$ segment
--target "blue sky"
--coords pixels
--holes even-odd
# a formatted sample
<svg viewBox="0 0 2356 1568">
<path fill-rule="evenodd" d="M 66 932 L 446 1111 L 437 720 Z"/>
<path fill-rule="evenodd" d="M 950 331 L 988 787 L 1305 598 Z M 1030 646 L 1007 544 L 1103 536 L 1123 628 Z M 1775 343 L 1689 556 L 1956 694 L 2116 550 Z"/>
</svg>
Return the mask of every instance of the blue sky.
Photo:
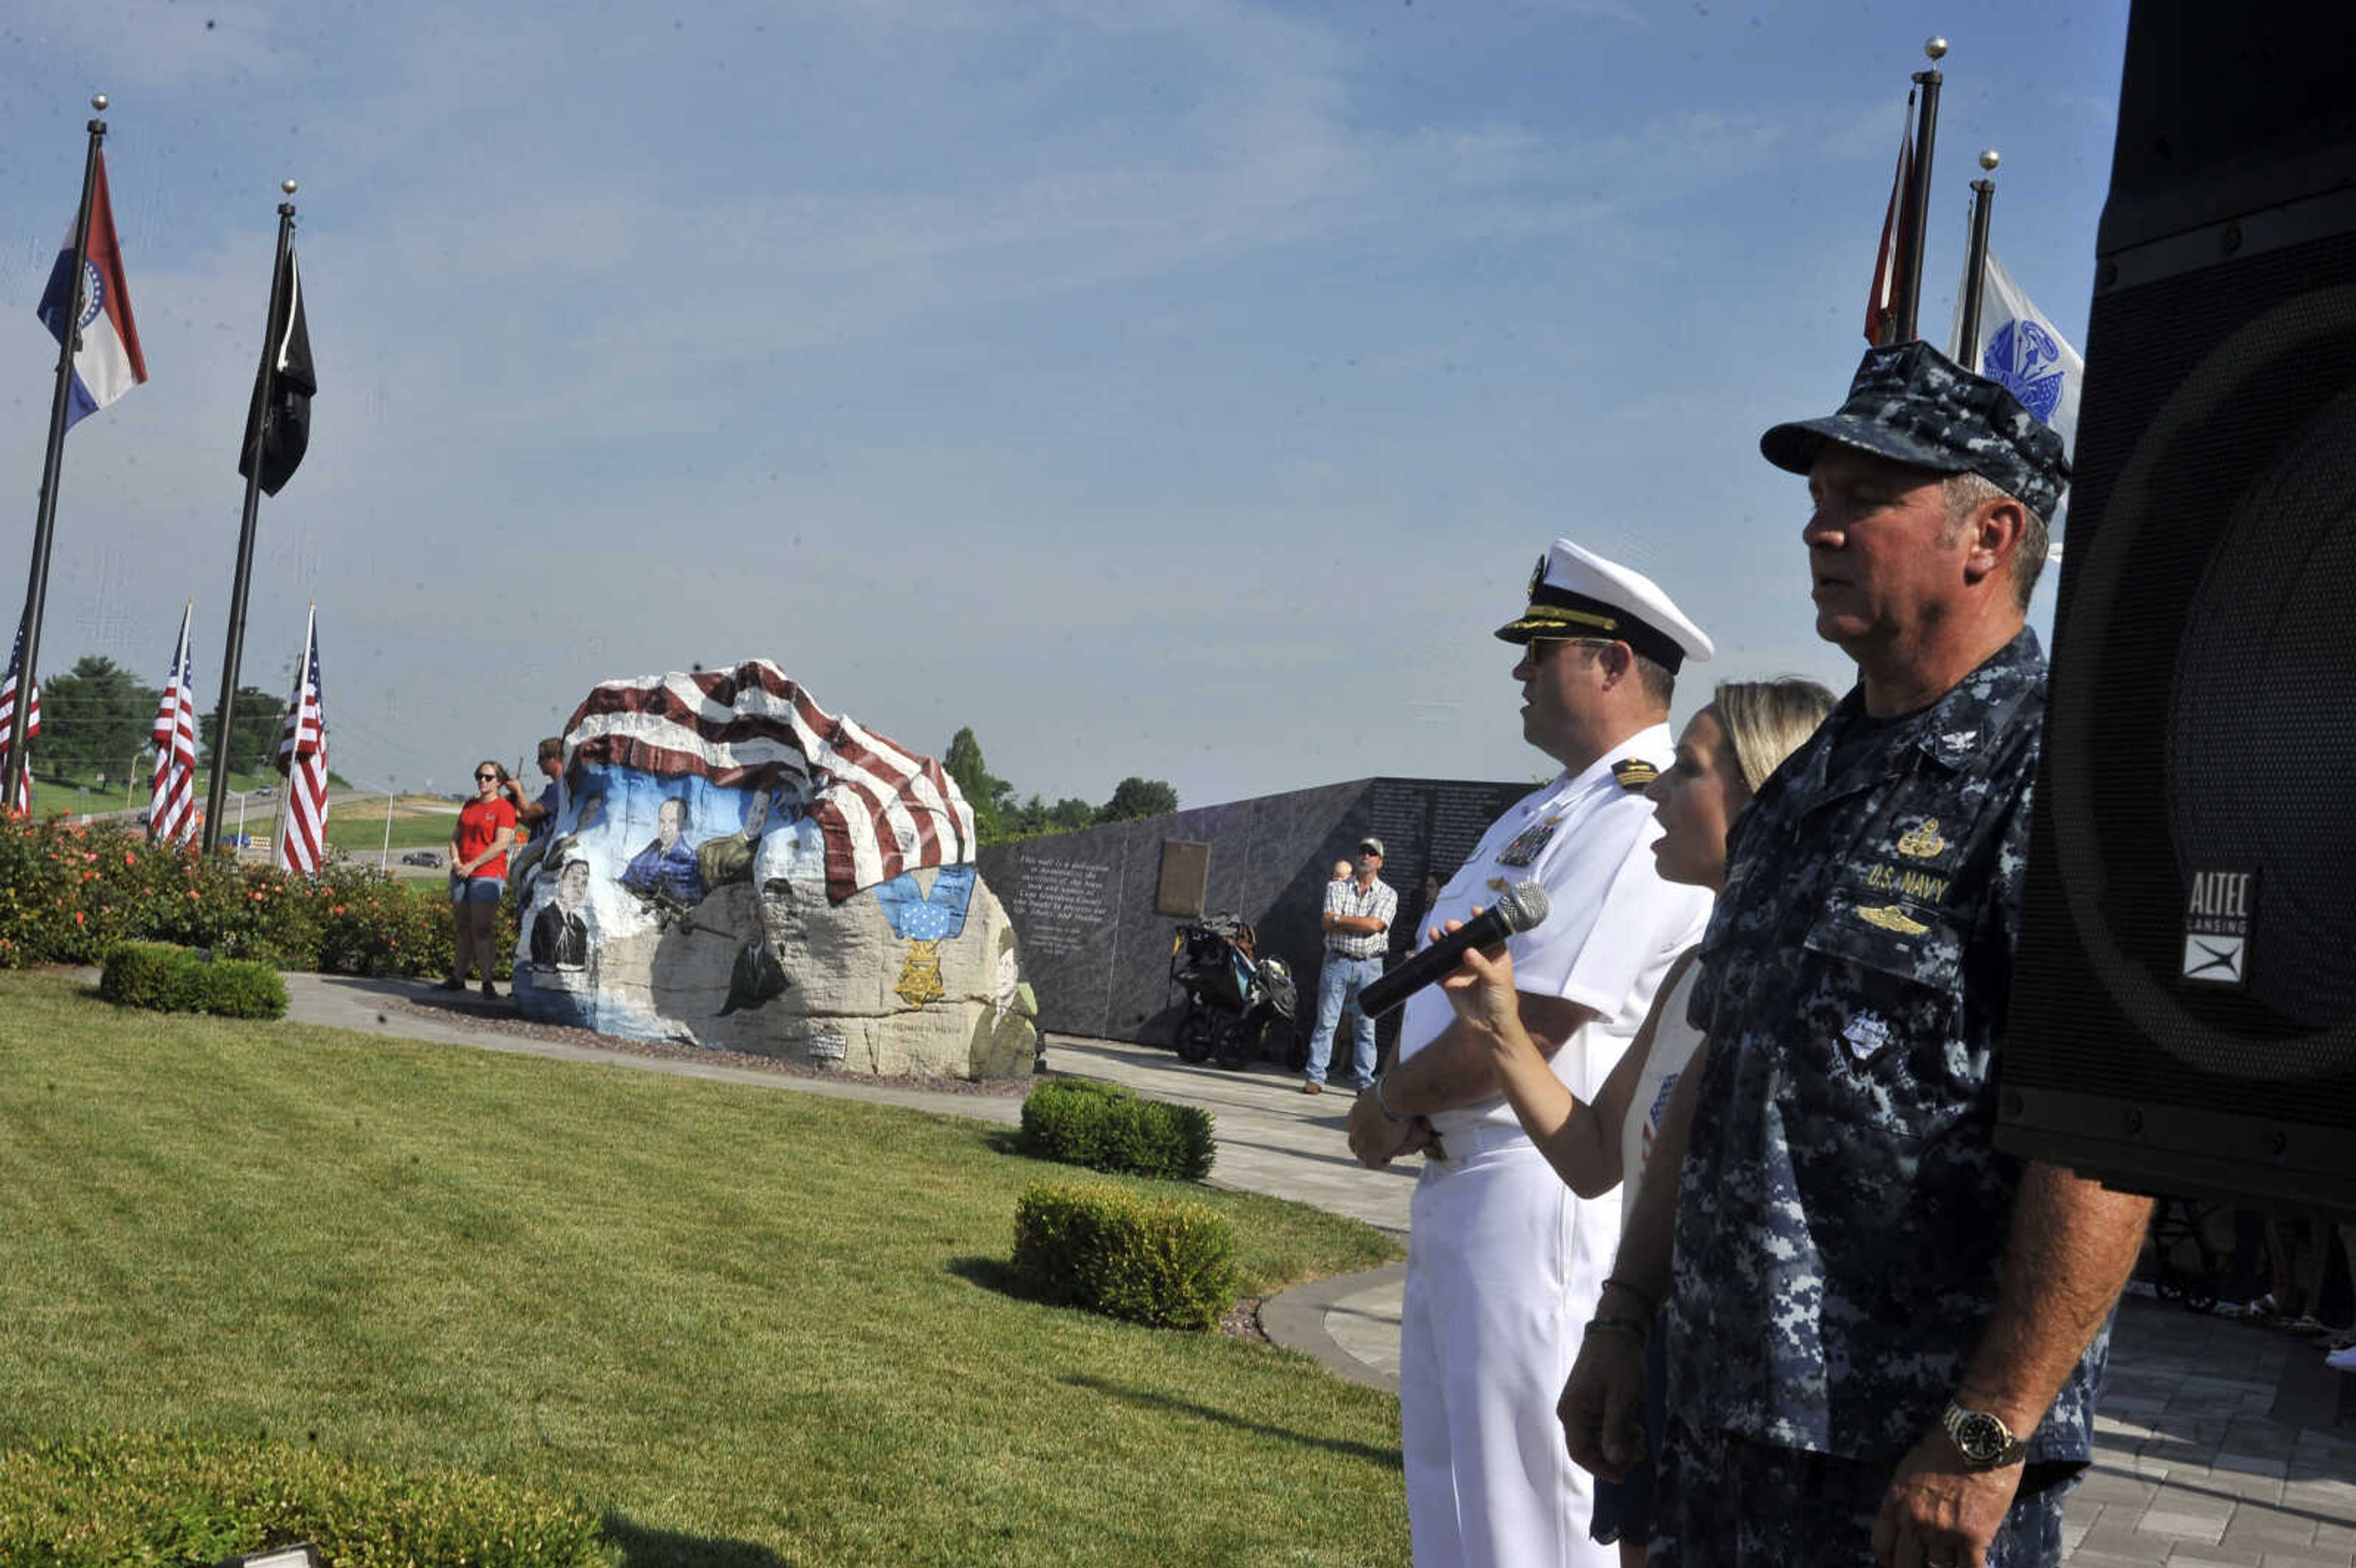
<svg viewBox="0 0 2356 1568">
<path fill-rule="evenodd" d="M 1492 641 L 1547 541 L 1562 533 L 1653 573 L 1719 642 L 1719 659 L 1690 668 L 1680 719 L 1718 678 L 1796 671 L 1846 686 L 1845 661 L 1812 637 L 1801 549 L 1804 485 L 1757 458 L 1760 429 L 1837 404 L 1863 345 L 1858 327 L 1908 88 L 1930 32 L 1950 37 L 1922 322 L 1944 339 L 1977 149 L 2001 148 L 1994 246 L 2018 280 L 2081 346 L 2114 123 L 2126 5 L 1468 4 L 717 4 L 672 6 L 31 0 L 0 27 L 0 563 L 13 603 L 30 545 L 54 352 L 32 313 L 77 191 L 89 93 L 110 92 L 108 165 L 151 380 L 68 438 L 43 665 L 102 652 L 160 683 L 183 599 L 197 599 L 198 691 L 214 701 L 241 492 L 234 452 L 261 333 L 280 178 L 300 179 L 298 239 L 321 388 L 306 464 L 262 514 L 244 681 L 283 686 L 315 597 L 337 770 L 356 780 L 455 790 L 475 757 L 526 755 L 598 679 L 767 656 L 832 709 L 935 754 L 970 723 L 996 772 L 1026 791 L 1102 800 L 1126 773 L 1168 778 L 1190 805 L 1377 773 L 1522 779 L 1549 769 L 1520 741 L 1509 649 Z"/>
</svg>

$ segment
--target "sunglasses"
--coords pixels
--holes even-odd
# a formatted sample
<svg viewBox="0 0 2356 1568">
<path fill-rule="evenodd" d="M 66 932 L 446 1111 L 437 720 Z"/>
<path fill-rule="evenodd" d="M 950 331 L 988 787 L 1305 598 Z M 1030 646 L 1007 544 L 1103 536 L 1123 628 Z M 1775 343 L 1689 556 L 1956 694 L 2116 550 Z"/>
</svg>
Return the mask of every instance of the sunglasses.
<svg viewBox="0 0 2356 1568">
<path fill-rule="evenodd" d="M 476 773 L 475 777 L 477 782 L 484 781 L 495 781 L 498 775 L 494 773 L 484 772 Z"/>
</svg>

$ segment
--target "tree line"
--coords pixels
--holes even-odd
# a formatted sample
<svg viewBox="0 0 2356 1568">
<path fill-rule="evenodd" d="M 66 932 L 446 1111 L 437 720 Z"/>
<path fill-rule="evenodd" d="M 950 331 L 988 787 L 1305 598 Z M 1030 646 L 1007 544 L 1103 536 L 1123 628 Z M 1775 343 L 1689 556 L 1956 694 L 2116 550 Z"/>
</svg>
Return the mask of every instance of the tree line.
<svg viewBox="0 0 2356 1568">
<path fill-rule="evenodd" d="M 979 841 L 983 844 L 1042 834 L 1070 831 L 1176 812 L 1179 805 L 1175 789 L 1166 782 L 1130 775 L 1119 782 L 1109 799 L 1098 805 L 1073 796 L 1049 803 L 1037 792 L 1019 800 L 1012 785 L 989 772 L 980 745 L 969 726 L 957 731 L 943 762 L 944 769 L 958 784 L 974 811 Z"/>
<path fill-rule="evenodd" d="M 42 734 L 28 749 L 36 778 L 67 783 L 102 776 L 122 782 L 152 766 L 152 728 L 163 694 L 104 656 L 85 656 L 68 671 L 39 681 Z M 255 773 L 273 768 L 285 707 L 284 695 L 242 686 L 238 689 L 228 763 L 232 773 Z M 209 769 L 216 746 L 217 713 L 209 709 L 199 715 L 199 763 Z"/>
</svg>

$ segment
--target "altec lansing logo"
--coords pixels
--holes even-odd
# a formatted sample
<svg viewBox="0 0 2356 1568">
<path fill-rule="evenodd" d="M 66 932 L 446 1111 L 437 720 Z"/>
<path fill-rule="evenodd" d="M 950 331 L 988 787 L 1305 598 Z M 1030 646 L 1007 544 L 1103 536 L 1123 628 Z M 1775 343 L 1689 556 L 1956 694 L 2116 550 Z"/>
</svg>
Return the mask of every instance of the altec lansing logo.
<svg viewBox="0 0 2356 1568">
<path fill-rule="evenodd" d="M 2238 987 L 2247 984 L 2247 949 L 2258 890 L 2256 871 L 2212 870 L 2193 871 L 2187 901 L 2182 978 L 2196 983 Z"/>
</svg>

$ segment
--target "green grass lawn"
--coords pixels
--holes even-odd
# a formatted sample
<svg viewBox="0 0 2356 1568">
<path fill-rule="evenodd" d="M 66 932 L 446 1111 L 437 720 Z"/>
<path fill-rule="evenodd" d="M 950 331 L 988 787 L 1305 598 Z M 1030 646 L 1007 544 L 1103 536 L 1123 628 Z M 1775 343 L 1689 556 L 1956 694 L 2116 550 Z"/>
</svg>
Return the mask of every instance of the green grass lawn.
<svg viewBox="0 0 2356 1568">
<path fill-rule="evenodd" d="M 110 773 L 103 784 L 88 776 L 45 772 L 37 741 L 31 750 L 35 773 L 34 816 L 139 810 L 149 803 L 153 760 L 143 758 L 134 782 L 120 772 Z M 273 770 L 251 774 L 231 773 L 225 786 L 233 793 L 248 793 L 259 786 L 282 787 L 284 781 Z M 266 826 L 273 802 L 266 798 L 248 801 L 249 820 L 258 813 Z M 209 789 L 209 769 L 199 769 L 196 794 L 201 806 Z M 225 805 L 233 822 L 236 807 L 234 799 Z M 381 827 L 380 800 L 379 823 Z"/>
<path fill-rule="evenodd" d="M 327 838 L 330 845 L 359 858 L 380 850 L 386 843 L 387 822 L 380 796 L 373 805 L 337 803 L 328 814 Z M 455 807 L 439 813 L 404 810 L 397 801 L 390 826 L 390 852 L 396 858 L 406 849 L 422 848 L 446 850 L 457 823 Z"/>
<path fill-rule="evenodd" d="M 1396 1402 L 1270 1347 L 1131 1327 L 1014 1298 L 1005 1282 L 1015 1196 L 1029 1180 L 1074 1173 L 1006 1153 L 1012 1130 L 870 1104 L 316 1029 L 116 1011 L 66 977 L 0 974 L 0 1444 L 113 1426 L 299 1435 L 373 1463 L 462 1465 L 585 1499 L 609 1511 L 631 1567 L 865 1563 L 1405 1563 Z M 1188 1189 L 1233 1217 L 1255 1289 L 1384 1263 L 1397 1249 L 1377 1232 L 1292 1204 Z"/>
</svg>

